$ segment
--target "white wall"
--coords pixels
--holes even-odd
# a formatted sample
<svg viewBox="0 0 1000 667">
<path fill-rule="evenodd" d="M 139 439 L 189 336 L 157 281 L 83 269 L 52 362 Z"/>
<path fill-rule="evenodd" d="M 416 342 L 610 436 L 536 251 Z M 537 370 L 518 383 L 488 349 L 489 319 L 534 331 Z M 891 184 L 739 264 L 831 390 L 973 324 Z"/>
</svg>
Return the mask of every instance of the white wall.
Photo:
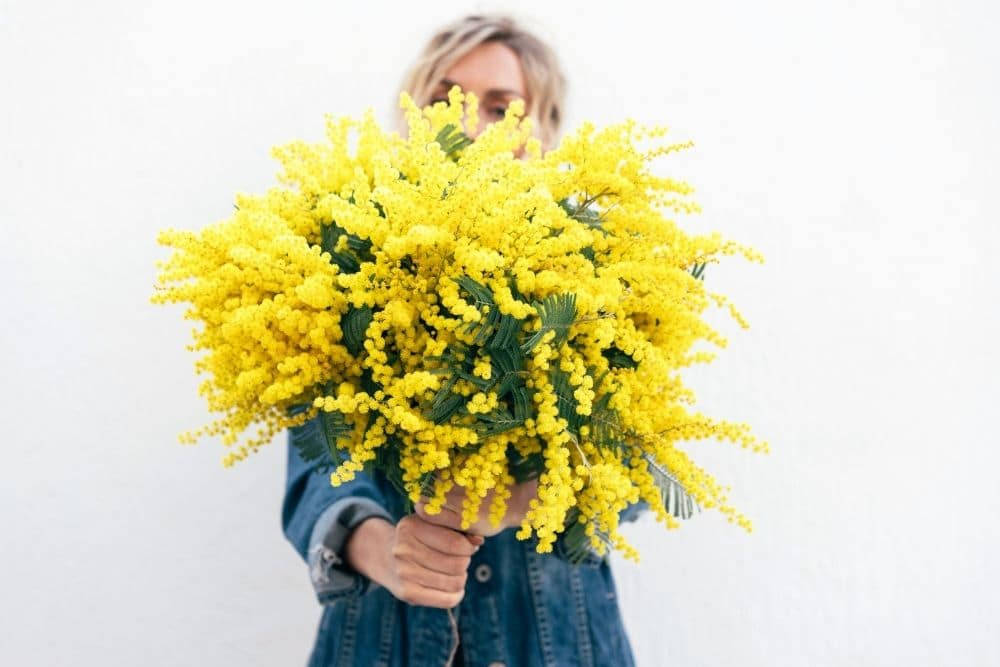
<svg viewBox="0 0 1000 667">
<path fill-rule="evenodd" d="M 750 422 L 773 446 L 772 456 L 751 455 L 727 443 L 693 443 L 691 454 L 733 490 L 732 500 L 756 521 L 752 537 L 708 512 L 669 534 L 647 519 L 627 531 L 644 553 L 641 566 L 615 561 L 629 631 L 641 665 L 1000 665 L 997 509 L 997 274 L 998 48 L 995 2 L 815 3 L 766 1 L 750 3 L 559 3 L 508 3 L 555 42 L 571 78 L 569 128 L 583 119 L 663 121 L 697 147 L 668 163 L 697 186 L 705 211 L 691 228 L 719 230 L 766 253 L 764 267 L 735 259 L 708 269 L 706 280 L 735 299 L 753 326 L 747 333 L 717 317 L 732 343 L 717 362 L 687 375 L 708 414 Z M 260 191 L 274 181 L 269 146 L 299 137 L 319 139 L 323 112 L 356 114 L 372 103 L 386 119 L 399 75 L 431 28 L 472 3 L 395 3 L 34 2 L 2 0 L 0 8 L 0 273 L 5 326 L 0 333 L 5 461 L 0 488 L 0 663 L 15 665 L 302 665 L 319 615 L 304 569 L 279 529 L 284 440 L 230 471 L 222 469 L 217 441 L 182 448 L 175 433 L 204 422 L 181 310 L 149 306 L 160 227 L 195 228 L 229 215 L 235 191 Z"/>
</svg>

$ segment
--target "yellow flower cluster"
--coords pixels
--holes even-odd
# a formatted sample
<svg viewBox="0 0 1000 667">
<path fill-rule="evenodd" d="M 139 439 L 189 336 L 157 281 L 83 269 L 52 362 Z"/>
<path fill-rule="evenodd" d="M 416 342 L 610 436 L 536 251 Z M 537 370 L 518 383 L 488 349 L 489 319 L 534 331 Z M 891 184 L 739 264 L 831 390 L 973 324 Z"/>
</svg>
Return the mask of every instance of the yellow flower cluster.
<svg viewBox="0 0 1000 667">
<path fill-rule="evenodd" d="M 406 137 L 380 129 L 370 110 L 360 119 L 328 117 L 324 143 L 296 142 L 273 149 L 282 166 L 278 186 L 261 195 L 239 195 L 233 216 L 197 232 L 164 230 L 157 239 L 175 252 L 160 268 L 154 303 L 189 303 L 185 317 L 202 323 L 189 350 L 204 352 L 195 369 L 208 376 L 199 389 L 219 419 L 181 437 L 185 443 L 205 435 L 222 435 L 230 466 L 272 439 L 280 431 L 327 412 L 341 415 L 346 433 L 337 443 L 346 455 L 330 481 L 338 485 L 374 462 L 383 448 L 395 448 L 398 478 L 413 501 L 428 497 L 427 512 L 441 511 L 447 493 L 456 485 L 465 489 L 463 524 L 475 522 L 482 500 L 493 492 L 489 518 L 499 525 L 515 480 L 511 455 L 537 461 L 538 491 L 516 535 L 538 537 L 538 551 L 549 551 L 574 510 L 598 550 L 609 544 L 637 558 L 618 532 L 618 513 L 630 503 L 646 499 L 669 528 L 678 524 L 663 502 L 663 475 L 675 480 L 700 505 L 717 509 L 749 531 L 752 523 L 728 505 L 726 492 L 678 446 L 689 439 L 724 438 L 756 451 L 769 451 L 744 425 L 712 419 L 684 408 L 695 400 L 678 375 L 688 365 L 712 360 L 711 353 L 691 349 L 700 340 L 724 347 L 728 341 L 702 319 L 708 305 L 725 306 L 742 328 L 749 325 L 723 295 L 709 292 L 692 270 L 728 253 L 763 262 L 758 252 L 714 234 L 690 235 L 664 212 L 697 212 L 688 183 L 652 174 L 651 161 L 691 144 L 658 144 L 667 128 L 640 126 L 632 120 L 599 129 L 589 122 L 544 155 L 519 101 L 474 141 L 456 148 L 452 140 L 465 121 L 475 124 L 477 100 L 454 87 L 447 102 L 421 109 L 404 93 L 399 97 L 409 125 Z M 573 294 L 571 322 L 558 322 L 545 305 L 564 294 Z M 257 424 L 257 436 L 233 448 L 243 432 Z M 502 322 L 518 322 L 505 344 Z M 309 409 L 290 416 L 296 404 Z"/>
</svg>

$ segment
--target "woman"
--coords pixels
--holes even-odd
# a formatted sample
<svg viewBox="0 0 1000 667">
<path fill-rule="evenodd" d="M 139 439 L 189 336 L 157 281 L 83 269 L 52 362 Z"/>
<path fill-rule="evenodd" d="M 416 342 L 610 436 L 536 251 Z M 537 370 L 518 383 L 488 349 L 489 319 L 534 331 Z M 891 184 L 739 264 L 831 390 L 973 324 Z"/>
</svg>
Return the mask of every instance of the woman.
<svg viewBox="0 0 1000 667">
<path fill-rule="evenodd" d="M 403 515 L 403 499 L 383 476 L 359 474 L 354 480 L 335 488 L 300 458 L 295 440 L 322 437 L 316 418 L 289 431 L 287 482 L 282 514 L 284 533 L 308 565 L 318 601 L 325 606 L 309 665 L 505 666 L 633 665 L 633 659 L 617 606 L 615 588 L 606 558 L 592 554 L 578 566 L 570 564 L 559 540 L 553 554 L 537 554 L 534 539 L 519 542 L 514 535 L 536 491 L 538 482 L 526 482 L 514 488 L 506 517 L 497 530 L 485 518 L 490 498 L 484 500 L 482 519 L 465 532 L 458 532 L 459 516 L 451 510 L 429 517 L 418 504 L 415 514 Z M 551 49 L 507 16 L 470 16 L 447 26 L 432 38 L 402 85 L 420 106 L 445 98 L 454 83 L 480 99 L 480 118 L 487 123 L 502 119 L 507 104 L 521 97 L 545 149 L 556 142 L 564 101 L 565 81 Z M 446 506 L 460 507 L 462 489 L 454 489 Z M 621 518 L 634 519 L 642 504 L 628 508 Z"/>
</svg>

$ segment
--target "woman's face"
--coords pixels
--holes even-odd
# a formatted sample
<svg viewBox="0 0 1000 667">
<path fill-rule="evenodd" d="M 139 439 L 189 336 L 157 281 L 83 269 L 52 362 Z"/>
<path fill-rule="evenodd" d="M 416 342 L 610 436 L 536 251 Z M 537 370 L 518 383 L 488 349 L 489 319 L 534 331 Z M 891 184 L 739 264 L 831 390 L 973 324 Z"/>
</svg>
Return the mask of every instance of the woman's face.
<svg viewBox="0 0 1000 667">
<path fill-rule="evenodd" d="M 453 64 L 432 92 L 430 103 L 447 100 L 447 93 L 453 85 L 458 84 L 464 92 L 473 92 L 479 100 L 479 126 L 470 136 L 474 139 L 483 131 L 486 125 L 503 119 L 506 108 L 515 98 L 524 100 L 526 109 L 530 108 L 530 101 L 527 96 L 524 78 L 519 57 L 511 48 L 499 42 L 488 42 L 479 45 Z"/>
</svg>

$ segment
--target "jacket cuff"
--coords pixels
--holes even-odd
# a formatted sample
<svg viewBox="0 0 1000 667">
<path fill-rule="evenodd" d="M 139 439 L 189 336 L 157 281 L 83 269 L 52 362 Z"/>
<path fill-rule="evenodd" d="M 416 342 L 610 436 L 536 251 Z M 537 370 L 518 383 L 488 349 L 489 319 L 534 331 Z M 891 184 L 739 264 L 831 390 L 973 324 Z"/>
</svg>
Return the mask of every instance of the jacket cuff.
<svg viewBox="0 0 1000 667">
<path fill-rule="evenodd" d="M 328 604 L 341 598 L 364 595 L 375 582 L 348 566 L 344 557 L 344 548 L 351 531 L 363 521 L 373 517 L 379 517 L 395 524 L 387 510 L 373 500 L 362 497 L 347 497 L 334 502 L 320 514 L 311 533 L 308 550 L 308 559 L 310 578 L 320 604 Z"/>
</svg>

